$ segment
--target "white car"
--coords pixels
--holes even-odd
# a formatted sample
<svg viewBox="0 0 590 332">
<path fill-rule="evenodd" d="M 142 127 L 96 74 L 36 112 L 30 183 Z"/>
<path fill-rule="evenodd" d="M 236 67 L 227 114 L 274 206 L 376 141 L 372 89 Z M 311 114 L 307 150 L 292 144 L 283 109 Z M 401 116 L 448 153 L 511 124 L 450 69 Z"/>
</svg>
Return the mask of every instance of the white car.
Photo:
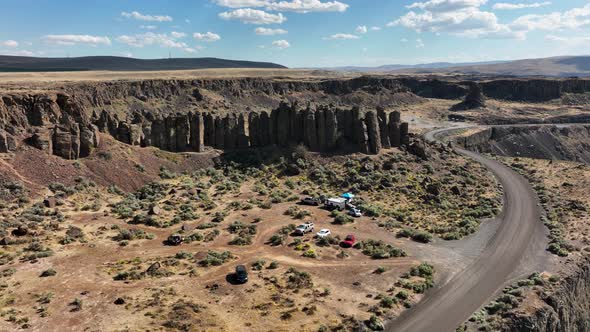
<svg viewBox="0 0 590 332">
<path fill-rule="evenodd" d="M 331 231 L 328 229 L 322 229 L 316 234 L 319 238 L 323 238 L 331 235 Z"/>
<path fill-rule="evenodd" d="M 353 216 L 354 217 L 361 217 L 362 215 L 361 211 L 359 210 L 361 209 L 353 208 L 349 210 L 349 215 Z"/>
</svg>

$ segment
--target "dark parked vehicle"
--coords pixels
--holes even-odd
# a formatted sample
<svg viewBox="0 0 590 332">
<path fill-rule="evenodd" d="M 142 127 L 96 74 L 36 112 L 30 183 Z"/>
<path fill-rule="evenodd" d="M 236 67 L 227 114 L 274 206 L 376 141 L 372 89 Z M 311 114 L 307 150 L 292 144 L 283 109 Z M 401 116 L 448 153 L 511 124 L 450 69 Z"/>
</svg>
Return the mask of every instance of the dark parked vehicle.
<svg viewBox="0 0 590 332">
<path fill-rule="evenodd" d="M 183 239 L 181 235 L 177 234 L 173 234 L 168 237 L 167 241 L 169 245 L 173 245 L 176 246 L 180 245 L 183 241 Z"/>
<path fill-rule="evenodd" d="M 243 284 L 247 282 L 248 280 L 248 273 L 246 267 L 243 265 L 237 265 L 235 271 L 235 279 L 237 283 Z"/>
<path fill-rule="evenodd" d="M 321 204 L 321 200 L 317 198 L 307 197 L 306 197 L 301 200 L 301 204 L 307 205 L 318 206 Z"/>
</svg>

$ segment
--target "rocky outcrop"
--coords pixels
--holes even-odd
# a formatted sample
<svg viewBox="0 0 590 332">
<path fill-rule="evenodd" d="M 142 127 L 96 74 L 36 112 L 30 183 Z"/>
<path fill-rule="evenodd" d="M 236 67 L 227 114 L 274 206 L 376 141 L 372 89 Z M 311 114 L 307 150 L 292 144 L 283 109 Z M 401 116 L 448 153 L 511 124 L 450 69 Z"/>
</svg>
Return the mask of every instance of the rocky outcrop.
<svg viewBox="0 0 590 332">
<path fill-rule="evenodd" d="M 557 289 L 548 294 L 543 294 L 541 297 L 544 303 L 540 308 L 531 314 L 530 312 L 512 312 L 505 319 L 504 331 L 535 331 L 558 332 L 581 331 L 590 331 L 590 261 L 586 259 L 577 266 L 574 271 L 561 281 Z"/>
<path fill-rule="evenodd" d="M 456 142 L 469 149 L 480 152 L 492 153 L 503 156 L 522 157 L 541 159 L 577 161 L 590 164 L 590 125 L 572 125 L 568 126 L 552 125 L 526 125 L 524 126 L 502 126 L 489 128 L 465 137 L 456 138 Z"/>
<path fill-rule="evenodd" d="M 480 85 L 476 83 L 472 83 L 470 87 L 469 91 L 462 102 L 452 107 L 452 110 L 455 111 L 469 110 L 483 108 L 485 107 L 485 99 Z"/>
</svg>

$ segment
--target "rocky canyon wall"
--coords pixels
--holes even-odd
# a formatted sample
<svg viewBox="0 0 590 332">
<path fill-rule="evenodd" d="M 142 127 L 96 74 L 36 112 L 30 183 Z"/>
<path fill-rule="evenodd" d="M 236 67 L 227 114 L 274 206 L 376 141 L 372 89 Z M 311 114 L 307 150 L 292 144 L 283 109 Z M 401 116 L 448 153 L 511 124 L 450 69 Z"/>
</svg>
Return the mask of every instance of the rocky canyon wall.
<svg viewBox="0 0 590 332">
<path fill-rule="evenodd" d="M 559 286 L 553 291 L 547 294 L 543 294 L 541 298 L 543 302 L 540 308 L 533 312 L 513 313 L 505 320 L 506 322 L 503 331 L 516 331 L 531 332 L 535 331 L 556 332 L 585 331 L 590 331 L 590 261 L 585 259 L 565 278 L 561 280 Z"/>
<path fill-rule="evenodd" d="M 227 151 L 252 147 L 305 145 L 312 151 L 325 152 L 348 146 L 366 154 L 377 154 L 382 148 L 397 147 L 409 143 L 407 123 L 402 123 L 399 112 L 387 112 L 381 108 L 374 110 L 364 110 L 359 107 L 337 107 L 333 105 L 318 105 L 309 102 L 306 107 L 300 107 L 298 103 L 280 103 L 278 107 L 269 111 L 238 110 L 208 111 L 204 109 L 178 113 L 131 109 L 121 117 L 118 112 L 106 110 L 89 112 L 88 100 L 82 101 L 74 95 L 57 94 L 55 95 L 2 97 L 0 107 L 3 125 L 0 131 L 0 152 L 7 152 L 16 149 L 19 140 L 44 151 L 68 159 L 75 159 L 88 156 L 94 147 L 98 146 L 101 132 L 109 134 L 123 143 L 145 147 L 150 146 L 173 152 L 203 152 L 206 146 Z M 152 96 L 146 98 L 167 98 L 162 95 Z M 169 89 L 171 96 L 176 92 Z"/>
<path fill-rule="evenodd" d="M 488 128 L 468 136 L 456 139 L 457 143 L 471 150 L 505 156 L 555 160 L 567 160 L 590 164 L 590 125 L 543 125 L 499 126 Z"/>
</svg>

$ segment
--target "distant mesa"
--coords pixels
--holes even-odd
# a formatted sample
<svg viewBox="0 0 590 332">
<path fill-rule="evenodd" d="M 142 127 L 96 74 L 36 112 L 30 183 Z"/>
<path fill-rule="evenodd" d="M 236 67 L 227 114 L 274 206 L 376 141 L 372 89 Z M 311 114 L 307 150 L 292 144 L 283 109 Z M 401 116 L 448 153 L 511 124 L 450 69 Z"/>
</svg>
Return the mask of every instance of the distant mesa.
<svg viewBox="0 0 590 332">
<path fill-rule="evenodd" d="M 285 69 L 286 67 L 275 63 L 234 60 L 215 58 L 182 58 L 160 59 L 138 59 L 126 57 L 104 56 L 79 57 L 71 58 L 44 58 L 34 57 L 4 56 L 0 55 L 0 72 L 38 72 L 75 71 L 148 71 L 183 70 L 229 68 L 249 68 L 272 69 Z"/>
</svg>

